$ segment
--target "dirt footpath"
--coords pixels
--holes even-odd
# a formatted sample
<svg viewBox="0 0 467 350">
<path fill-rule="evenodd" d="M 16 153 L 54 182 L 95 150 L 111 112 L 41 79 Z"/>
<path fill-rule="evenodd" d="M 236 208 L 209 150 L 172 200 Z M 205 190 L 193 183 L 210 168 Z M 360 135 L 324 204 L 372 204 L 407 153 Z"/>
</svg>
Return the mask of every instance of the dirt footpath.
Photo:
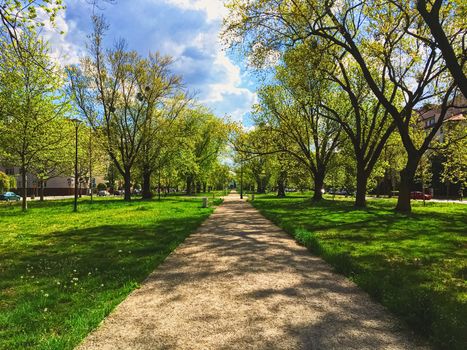
<svg viewBox="0 0 467 350">
<path fill-rule="evenodd" d="M 264 217 L 250 205 L 239 199 L 238 194 L 231 194 L 207 221 L 166 259 L 164 263 L 106 319 L 98 329 L 87 337 L 77 349 L 269 349 L 421 349 L 388 313 L 382 306 L 371 301 L 368 296 L 343 277 L 332 272 L 331 268 L 319 258 L 312 255 Z"/>
</svg>

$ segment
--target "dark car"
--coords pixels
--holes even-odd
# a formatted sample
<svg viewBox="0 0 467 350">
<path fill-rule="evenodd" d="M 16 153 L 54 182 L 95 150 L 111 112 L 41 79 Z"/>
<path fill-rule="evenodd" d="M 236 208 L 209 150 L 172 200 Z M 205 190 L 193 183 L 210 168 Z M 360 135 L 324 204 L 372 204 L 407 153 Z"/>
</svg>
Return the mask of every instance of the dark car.
<svg viewBox="0 0 467 350">
<path fill-rule="evenodd" d="M 11 201 L 17 201 L 21 200 L 22 197 L 18 195 L 13 192 L 5 192 L 4 194 L 0 194 L 0 200 Z"/>
<path fill-rule="evenodd" d="M 418 199 L 423 200 L 423 199 L 427 200 L 431 200 L 432 198 L 433 197 L 429 194 L 424 194 L 423 192 L 417 191 L 412 191 L 410 194 L 410 198 L 413 199 Z"/>
</svg>

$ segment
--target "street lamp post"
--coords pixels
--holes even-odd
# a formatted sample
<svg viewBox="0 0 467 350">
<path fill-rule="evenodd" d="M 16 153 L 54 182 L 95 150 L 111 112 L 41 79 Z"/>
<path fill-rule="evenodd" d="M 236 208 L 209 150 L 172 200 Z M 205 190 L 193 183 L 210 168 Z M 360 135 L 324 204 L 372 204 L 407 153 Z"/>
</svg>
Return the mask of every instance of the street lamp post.
<svg viewBox="0 0 467 350">
<path fill-rule="evenodd" d="M 78 119 L 71 119 L 72 123 L 73 121 L 75 125 L 75 164 L 74 185 L 74 201 L 73 212 L 77 212 L 78 191 L 78 132 L 79 124 L 82 122 Z"/>
<path fill-rule="evenodd" d="M 243 199 L 243 162 L 241 158 L 240 160 L 240 170 L 241 174 L 240 185 L 240 198 Z"/>
</svg>

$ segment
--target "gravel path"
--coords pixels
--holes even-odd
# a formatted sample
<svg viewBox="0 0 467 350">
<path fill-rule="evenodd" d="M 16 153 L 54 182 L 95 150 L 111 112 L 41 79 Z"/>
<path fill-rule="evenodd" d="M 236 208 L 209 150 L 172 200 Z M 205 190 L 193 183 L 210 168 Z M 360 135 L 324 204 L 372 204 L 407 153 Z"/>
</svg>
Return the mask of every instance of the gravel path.
<svg viewBox="0 0 467 350">
<path fill-rule="evenodd" d="M 277 227 L 263 217 L 249 204 L 239 199 L 238 194 L 231 194 L 203 225 L 169 256 L 147 280 L 111 313 L 98 329 L 87 337 L 78 349 L 302 349 L 426 349 L 412 340 L 409 335 L 387 311 L 345 278 L 332 272 L 331 268 L 319 258 L 312 255 Z"/>
</svg>

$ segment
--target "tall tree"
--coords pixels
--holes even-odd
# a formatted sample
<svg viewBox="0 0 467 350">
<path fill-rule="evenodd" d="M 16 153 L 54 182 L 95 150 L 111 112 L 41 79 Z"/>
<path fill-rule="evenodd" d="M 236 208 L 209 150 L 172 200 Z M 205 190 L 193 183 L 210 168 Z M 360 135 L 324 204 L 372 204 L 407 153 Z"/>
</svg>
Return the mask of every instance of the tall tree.
<svg viewBox="0 0 467 350">
<path fill-rule="evenodd" d="M 180 137 L 185 136 L 182 130 L 178 129 L 179 124 L 175 122 L 188 104 L 189 100 L 185 95 L 178 91 L 175 83 L 172 83 L 168 80 L 163 86 L 160 93 L 160 97 L 154 98 L 148 102 L 147 111 L 148 115 L 147 120 L 143 128 L 143 142 L 141 150 L 141 154 L 138 160 L 142 175 L 142 194 L 143 198 L 148 199 L 152 197 L 151 188 L 151 177 L 157 169 L 160 173 L 164 165 L 169 162 L 178 145 L 176 144 Z"/>
<path fill-rule="evenodd" d="M 231 124 L 216 117 L 209 111 L 201 107 L 197 107 L 199 108 L 187 110 L 184 115 L 187 131 L 190 136 L 186 138 L 185 149 L 185 168 L 184 172 L 186 177 L 186 193 L 189 195 L 201 191 L 202 187 L 206 188 L 206 180 L 209 172 L 215 164 L 221 151 L 226 145 L 231 128 Z"/>
<path fill-rule="evenodd" d="M 449 74 L 445 61 L 436 46 L 428 45 L 425 38 L 430 36 L 429 30 L 421 20 L 412 1 L 386 1 L 378 0 L 361 2 L 352 0 L 334 1 L 279 1 L 275 0 L 263 1 L 245 1 L 233 0 L 229 4 L 232 13 L 227 17 L 225 36 L 232 44 L 238 43 L 256 58 L 250 61 L 262 63 L 274 53 L 306 41 L 311 37 L 316 38 L 318 45 L 338 47 L 346 51 L 359 68 L 369 88 L 393 120 L 399 132 L 408 156 L 406 165 L 402 171 L 399 195 L 396 211 L 410 212 L 410 192 L 418 162 L 427 149 L 442 124 L 450 103 L 453 99 L 456 85 Z M 432 130 L 428 133 L 420 147 L 416 147 L 410 133 L 410 122 L 417 108 L 426 100 L 438 100 L 441 106 L 441 113 Z M 452 16 L 444 17 L 445 27 L 454 32 L 460 30 L 459 23 Z M 396 87 L 397 102 L 403 101 L 402 104 L 391 102 L 393 88 Z M 452 44 L 459 45 L 459 40 Z"/>
<path fill-rule="evenodd" d="M 349 140 L 354 152 L 357 180 L 355 206 L 360 207 L 365 207 L 368 180 L 387 140 L 396 127 L 388 112 L 382 108 L 381 103 L 372 95 L 358 69 L 353 62 L 346 59 L 346 52 L 338 49 L 333 51 L 331 47 L 319 48 L 315 41 L 311 41 L 288 51 L 284 56 L 287 69 L 306 82 L 307 77 L 320 74 L 325 83 L 329 85 L 330 93 L 323 95 L 320 105 L 326 112 L 322 117 L 328 117 L 339 124 Z M 396 91 L 394 88 L 390 98 L 393 103 L 396 97 Z"/>
<path fill-rule="evenodd" d="M 103 38 L 108 27 L 102 17 L 92 16 L 94 28 L 89 47 L 89 56 L 82 61 L 82 69 L 72 67 L 68 70 L 71 83 L 71 94 L 84 117 L 94 130 L 98 130 L 104 135 L 103 139 L 108 153 L 124 180 L 125 200 L 131 200 L 131 173 L 146 138 L 152 136 L 145 132 L 162 100 L 178 81 L 178 77 L 171 75 L 167 72 L 167 59 L 163 58 L 158 55 L 151 55 L 148 60 L 143 59 L 135 52 L 126 51 L 124 40 L 118 41 L 113 49 L 105 50 L 103 46 Z"/>
<path fill-rule="evenodd" d="M 329 86 L 319 77 L 304 74 L 298 75 L 286 65 L 277 67 L 277 84 L 264 87 L 259 94 L 260 98 L 259 111 L 257 115 L 257 122 L 261 124 L 263 129 L 272 135 L 278 151 L 288 153 L 306 166 L 314 182 L 314 200 L 322 200 L 322 192 L 328 164 L 341 142 L 342 131 L 340 125 L 330 118 L 328 109 L 323 108 L 324 102 L 323 96 L 329 93 Z"/>
<path fill-rule="evenodd" d="M 18 39 L 31 55 L 25 56 L 17 56 L 15 49 L 9 44 L 3 41 L 0 57 L 0 89 L 1 99 L 9 102 L 1 109 L 5 117 L 3 128 L 9 132 L 2 132 L 1 144 L 6 156 L 6 162 L 20 167 L 22 195 L 23 196 L 22 207 L 23 211 L 27 211 L 27 173 L 33 170 L 33 166 L 46 154 L 60 151 L 63 138 L 63 131 L 61 127 L 68 105 L 60 92 L 62 81 L 60 73 L 52 63 L 48 55 L 47 44 L 37 36 L 34 30 L 24 31 Z"/>
</svg>

